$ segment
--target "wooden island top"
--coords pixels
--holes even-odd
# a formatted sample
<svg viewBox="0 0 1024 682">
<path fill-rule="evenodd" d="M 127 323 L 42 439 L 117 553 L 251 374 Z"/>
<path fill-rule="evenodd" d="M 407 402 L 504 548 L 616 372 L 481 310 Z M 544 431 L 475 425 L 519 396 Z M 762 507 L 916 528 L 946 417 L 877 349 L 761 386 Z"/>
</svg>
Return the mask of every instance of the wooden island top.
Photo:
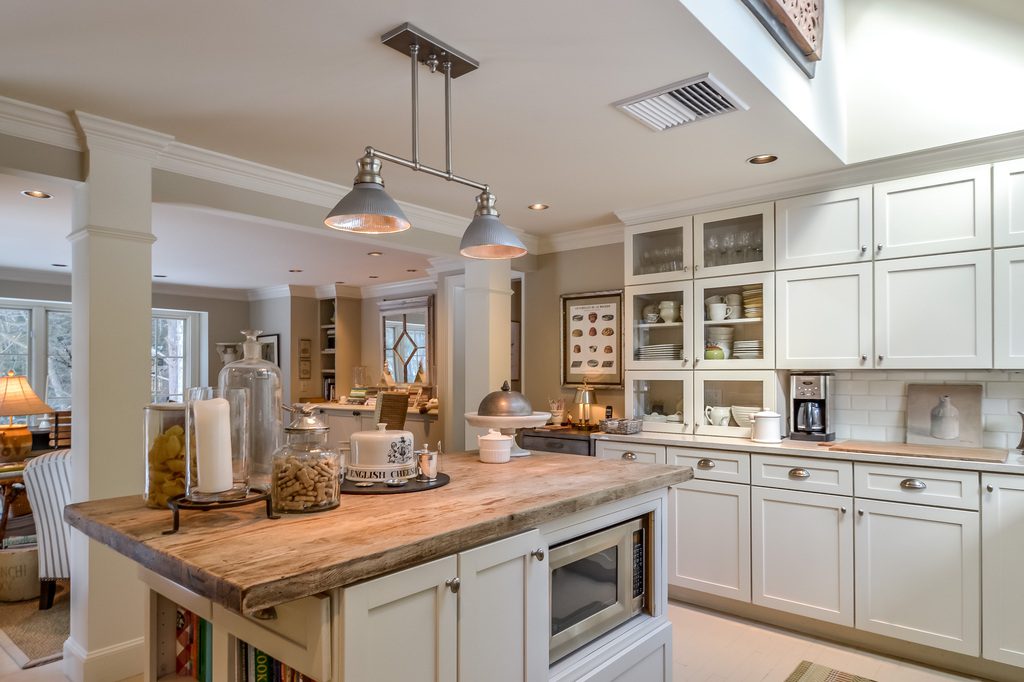
<svg viewBox="0 0 1024 682">
<path fill-rule="evenodd" d="M 266 519 L 264 504 L 213 511 L 182 511 L 180 532 L 169 536 L 161 533 L 171 527 L 171 512 L 146 508 L 141 495 L 90 501 L 66 506 L 64 516 L 71 526 L 153 571 L 229 609 L 248 615 L 258 610 L 386 574 L 521 532 L 573 513 L 681 483 L 693 477 L 691 468 L 569 455 L 538 453 L 500 465 L 480 463 L 475 453 L 443 454 L 440 469 L 453 479 L 444 487 L 422 492 L 387 495 L 342 495 L 339 508 L 316 514 L 283 515 L 279 520 Z"/>
</svg>

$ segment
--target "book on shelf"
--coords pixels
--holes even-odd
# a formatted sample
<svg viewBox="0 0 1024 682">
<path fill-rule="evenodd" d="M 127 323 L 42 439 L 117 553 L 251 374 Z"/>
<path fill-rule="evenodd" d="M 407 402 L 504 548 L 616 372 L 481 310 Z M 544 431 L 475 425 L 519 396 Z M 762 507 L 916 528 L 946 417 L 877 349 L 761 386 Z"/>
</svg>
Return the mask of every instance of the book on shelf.
<svg viewBox="0 0 1024 682">
<path fill-rule="evenodd" d="M 237 679 L 243 682 L 317 682 L 313 679 L 291 668 L 276 660 L 267 653 L 256 648 L 243 641 L 239 641 L 239 658 Z"/>
<path fill-rule="evenodd" d="M 175 611 L 175 674 L 202 682 L 213 682 L 212 649 L 212 624 L 180 606 Z"/>
</svg>

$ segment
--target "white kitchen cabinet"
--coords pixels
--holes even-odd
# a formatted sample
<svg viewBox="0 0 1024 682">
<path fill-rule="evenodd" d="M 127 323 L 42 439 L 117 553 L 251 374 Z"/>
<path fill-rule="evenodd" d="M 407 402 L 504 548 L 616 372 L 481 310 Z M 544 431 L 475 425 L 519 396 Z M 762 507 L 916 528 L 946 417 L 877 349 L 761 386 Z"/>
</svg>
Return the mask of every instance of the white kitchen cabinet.
<svg viewBox="0 0 1024 682">
<path fill-rule="evenodd" d="M 776 304 L 777 314 L 776 363 L 778 368 L 795 369 L 860 369 L 873 367 L 873 327 L 872 264 L 861 263 L 776 272 Z"/>
<path fill-rule="evenodd" d="M 546 548 L 540 545 L 540 532 L 532 531 L 356 585 L 342 590 L 343 632 L 340 639 L 344 682 L 370 682 L 376 680 L 428 681 L 491 680 L 523 682 L 547 677 L 548 663 L 548 577 Z M 458 608 L 462 598 L 474 608 Z"/>
<path fill-rule="evenodd" d="M 782 414 L 784 430 L 786 422 L 786 403 L 779 375 L 773 371 L 695 371 L 693 375 L 694 389 L 693 410 L 694 433 L 698 435 L 727 436 L 749 438 L 751 433 L 749 413 L 765 408 Z"/>
<path fill-rule="evenodd" d="M 751 489 L 752 587 L 752 602 L 758 605 L 847 626 L 854 626 L 853 525 L 853 500 L 849 497 L 758 487 Z"/>
<path fill-rule="evenodd" d="M 642 431 L 669 433 L 691 433 L 694 421 L 693 409 L 692 372 L 648 372 L 626 371 L 625 376 L 626 389 L 625 402 L 626 417 L 642 419 Z"/>
<path fill-rule="evenodd" d="M 363 419 L 366 413 L 359 411 L 347 410 L 321 409 L 320 413 L 329 429 L 328 442 L 332 447 L 336 447 L 338 443 L 350 441 L 352 433 L 364 430 Z M 369 411 L 370 419 L 371 423 L 373 413 Z"/>
<path fill-rule="evenodd" d="M 734 208 L 693 216 L 694 277 L 710 277 L 772 270 L 775 264 L 774 245 L 774 203 L 768 203 Z"/>
<path fill-rule="evenodd" d="M 993 178 L 993 245 L 997 247 L 1024 245 L 1024 159 L 995 163 L 992 168 Z"/>
<path fill-rule="evenodd" d="M 870 262 L 872 258 L 872 187 L 868 185 L 779 200 L 775 203 L 776 255 L 776 269 L 804 268 L 845 263 Z"/>
<path fill-rule="evenodd" d="M 693 218 L 688 217 L 635 226 L 626 228 L 624 244 L 625 266 L 625 285 L 639 285 L 690 279 L 693 275 Z"/>
<path fill-rule="evenodd" d="M 693 297 L 694 369 L 772 369 L 775 365 L 775 273 L 768 272 L 695 280 Z M 731 319 L 713 320 L 708 301 L 740 301 L 726 306 L 733 309 Z M 706 351 L 709 344 L 720 346 L 728 357 L 721 359 L 708 359 Z M 728 343 L 728 349 L 715 341 L 724 333 Z M 746 348 L 742 346 L 754 342 L 761 344 Z M 752 357 L 739 357 L 749 352 Z"/>
<path fill-rule="evenodd" d="M 1024 528 L 1024 476 L 982 474 L 982 533 L 983 633 L 982 656 L 987 659 L 1024 668 L 1024 590 L 1020 585 L 1024 575 L 1024 544 L 1021 540 L 1021 533 Z"/>
<path fill-rule="evenodd" d="M 1002 369 L 1017 369 L 1024 368 L 1024 248 L 998 249 L 994 253 L 994 367 Z"/>
<path fill-rule="evenodd" d="M 669 506 L 669 584 L 733 599 L 749 602 L 751 597 L 750 571 L 751 565 L 750 504 L 750 489 L 749 485 L 694 479 L 671 488 Z"/>
<path fill-rule="evenodd" d="M 691 327 L 696 319 L 693 309 L 693 282 L 670 282 L 626 287 L 624 308 L 625 366 L 626 370 L 676 370 L 692 368 L 693 349 L 692 345 L 694 336 Z M 582 339 L 581 346 L 593 343 L 596 352 L 614 347 L 602 342 Z M 657 317 L 653 322 L 646 321 L 649 314 Z"/>
<path fill-rule="evenodd" d="M 874 184 L 874 227 L 876 260 L 989 248 L 992 243 L 992 231 L 990 166 L 983 165 Z"/>
<path fill-rule="evenodd" d="M 920 369 L 992 368 L 992 256 L 990 251 L 972 252 L 875 262 L 875 367 L 883 369 Z"/>
<path fill-rule="evenodd" d="M 978 512 L 858 499 L 855 532 L 855 622 L 858 629 L 972 656 L 980 655 L 981 590 L 980 585 L 980 525 Z"/>
<path fill-rule="evenodd" d="M 666 464 L 666 448 L 662 445 L 656 445 L 598 440 L 596 443 L 595 456 L 600 459 L 620 459 L 626 461 L 660 464 Z"/>
</svg>

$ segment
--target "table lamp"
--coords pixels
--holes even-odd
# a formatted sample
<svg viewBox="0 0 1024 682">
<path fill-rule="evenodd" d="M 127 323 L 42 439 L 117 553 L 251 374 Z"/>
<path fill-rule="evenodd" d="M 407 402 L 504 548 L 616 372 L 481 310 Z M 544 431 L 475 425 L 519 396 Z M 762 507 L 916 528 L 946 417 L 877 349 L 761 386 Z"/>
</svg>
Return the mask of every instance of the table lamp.
<svg viewBox="0 0 1024 682">
<path fill-rule="evenodd" d="M 582 430 L 592 430 L 597 427 L 590 423 L 591 413 L 591 405 L 597 403 L 596 392 L 584 379 L 583 387 L 577 388 L 574 398 L 574 403 L 580 405 L 581 407 Z"/>
<path fill-rule="evenodd" d="M 8 425 L 0 425 L 0 462 L 15 462 L 23 460 L 30 453 L 32 445 L 32 435 L 26 424 L 13 424 L 13 417 L 44 413 L 52 413 L 54 410 L 39 398 L 32 389 L 24 375 L 16 376 L 14 370 L 9 370 L 6 375 L 0 376 L 0 417 L 9 417 Z"/>
</svg>

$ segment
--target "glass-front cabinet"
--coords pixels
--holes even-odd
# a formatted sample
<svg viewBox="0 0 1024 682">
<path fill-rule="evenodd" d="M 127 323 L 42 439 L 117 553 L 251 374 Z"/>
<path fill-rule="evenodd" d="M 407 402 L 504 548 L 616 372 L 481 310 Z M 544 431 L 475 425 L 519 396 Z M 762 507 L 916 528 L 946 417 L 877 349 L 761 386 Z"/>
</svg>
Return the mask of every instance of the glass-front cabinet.
<svg viewBox="0 0 1024 682">
<path fill-rule="evenodd" d="M 706 371 L 695 371 L 694 378 L 693 421 L 695 425 L 694 433 L 698 435 L 727 436 L 749 438 L 751 433 L 751 416 L 764 408 L 782 414 L 784 429 L 787 422 L 785 411 L 786 404 L 782 374 L 771 371 L 734 371 L 728 372 Z"/>
<path fill-rule="evenodd" d="M 689 279 L 693 277 L 693 220 L 691 216 L 635 226 L 627 228 L 625 238 L 625 259 L 626 263 L 625 280 L 626 285 L 637 285 Z"/>
<path fill-rule="evenodd" d="M 694 246 L 694 277 L 710 277 L 772 270 L 775 266 L 774 241 L 774 202 L 723 210 L 694 216 L 693 222 Z"/>
<path fill-rule="evenodd" d="M 654 372 L 626 371 L 626 413 L 629 418 L 643 419 L 642 430 L 650 432 L 675 433 L 692 433 L 693 416 L 692 401 L 692 372 Z"/>
<path fill-rule="evenodd" d="M 709 279 L 694 280 L 693 294 L 694 368 L 703 370 L 716 369 L 770 369 L 774 367 L 775 353 L 775 273 L 770 272 Z"/>
<path fill-rule="evenodd" d="M 693 281 L 687 281 L 626 287 L 625 313 L 626 335 L 625 368 L 633 370 L 673 370 L 688 369 L 692 368 L 693 348 Z"/>
</svg>

